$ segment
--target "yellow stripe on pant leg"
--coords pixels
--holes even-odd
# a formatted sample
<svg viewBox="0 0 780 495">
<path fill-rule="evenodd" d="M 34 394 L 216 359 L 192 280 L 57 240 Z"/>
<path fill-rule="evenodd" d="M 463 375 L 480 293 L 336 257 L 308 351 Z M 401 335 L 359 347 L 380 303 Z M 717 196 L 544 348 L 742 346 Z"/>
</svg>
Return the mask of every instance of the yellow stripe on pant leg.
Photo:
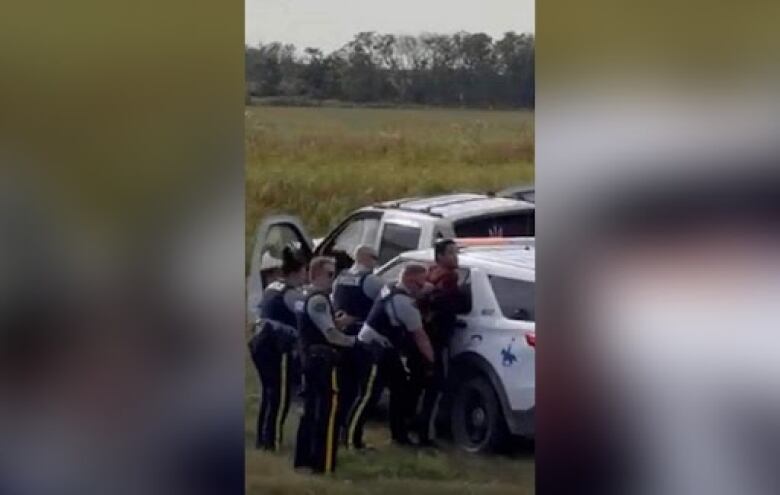
<svg viewBox="0 0 780 495">
<path fill-rule="evenodd" d="M 335 422 L 336 412 L 338 404 L 338 394 L 337 371 L 335 367 L 334 367 L 331 374 L 332 396 L 331 407 L 328 425 L 326 444 L 325 473 L 332 473 L 333 465 L 334 437 Z"/>
<path fill-rule="evenodd" d="M 365 391 L 359 402 L 358 406 L 350 422 L 348 433 L 348 447 L 350 448 L 354 446 L 354 436 L 358 420 L 363 413 L 369 399 L 373 392 L 373 387 L 377 371 L 377 365 L 373 364 L 370 372 Z"/>
<path fill-rule="evenodd" d="M 281 446 L 282 436 L 284 406 L 286 399 L 287 373 L 287 353 L 283 353 L 281 357 L 280 372 L 280 395 L 279 404 L 276 421 L 276 428 L 275 449 L 279 450 Z"/>
</svg>

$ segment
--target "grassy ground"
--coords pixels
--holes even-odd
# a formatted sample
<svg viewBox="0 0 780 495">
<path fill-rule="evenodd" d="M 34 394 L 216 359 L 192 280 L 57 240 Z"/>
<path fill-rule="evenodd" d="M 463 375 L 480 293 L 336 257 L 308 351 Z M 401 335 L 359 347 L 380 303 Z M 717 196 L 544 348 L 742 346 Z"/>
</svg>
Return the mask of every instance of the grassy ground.
<svg viewBox="0 0 780 495">
<path fill-rule="evenodd" d="M 300 215 L 312 234 L 319 237 L 354 208 L 376 201 L 420 194 L 442 193 L 457 190 L 488 191 L 533 179 L 533 114 L 528 112 L 497 112 L 462 110 L 440 110 L 250 107 L 246 108 L 246 233 L 249 240 L 260 218 L 272 212 L 285 212 Z M 284 452 L 276 455 L 258 452 L 253 449 L 259 394 L 254 368 L 248 361 L 246 388 L 246 481 L 248 494 L 315 494 L 319 495 L 398 494 L 533 494 L 533 455 L 524 451 L 512 457 L 471 456 L 449 448 L 439 451 L 415 452 L 391 447 L 385 425 L 370 423 L 366 433 L 367 441 L 380 448 L 369 456 L 340 451 L 338 471 L 333 479 L 296 474 L 291 467 L 292 444 L 299 416 L 294 406 L 286 424 Z"/>
<path fill-rule="evenodd" d="M 248 495 L 284 495 L 297 494 L 330 495 L 396 494 L 400 493 L 419 494 L 529 495 L 534 493 L 534 466 L 532 454 L 523 449 L 510 456 L 478 456 L 462 453 L 451 447 L 440 450 L 416 450 L 404 449 L 391 445 L 386 423 L 369 423 L 366 432 L 366 441 L 378 449 L 374 452 L 361 454 L 339 449 L 337 473 L 329 478 L 295 473 L 292 468 L 293 445 L 299 418 L 298 406 L 293 405 L 285 426 L 283 451 L 277 454 L 256 451 L 253 447 L 258 404 L 257 386 L 251 388 L 246 405 L 246 483 Z"/>
<path fill-rule="evenodd" d="M 249 239 L 262 216 L 274 212 L 292 212 L 301 216 L 313 235 L 320 236 L 351 210 L 371 202 L 419 194 L 443 193 L 458 190 L 494 190 L 533 179 L 533 113 L 500 111 L 318 108 L 293 108 L 260 106 L 246 108 L 245 136 L 246 152 L 246 230 Z"/>
</svg>

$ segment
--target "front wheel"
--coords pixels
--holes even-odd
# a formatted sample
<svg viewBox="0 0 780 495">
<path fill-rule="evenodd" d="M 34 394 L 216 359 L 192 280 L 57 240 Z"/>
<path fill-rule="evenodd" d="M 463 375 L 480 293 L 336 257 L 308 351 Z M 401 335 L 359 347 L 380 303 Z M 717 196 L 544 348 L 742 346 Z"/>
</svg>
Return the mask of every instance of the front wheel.
<svg viewBox="0 0 780 495">
<path fill-rule="evenodd" d="M 451 426 L 454 439 L 458 446 L 468 452 L 474 453 L 495 452 L 501 450 L 505 444 L 508 436 L 497 396 L 490 383 L 482 377 L 475 377 L 461 384 L 456 391 L 451 411 Z"/>
</svg>

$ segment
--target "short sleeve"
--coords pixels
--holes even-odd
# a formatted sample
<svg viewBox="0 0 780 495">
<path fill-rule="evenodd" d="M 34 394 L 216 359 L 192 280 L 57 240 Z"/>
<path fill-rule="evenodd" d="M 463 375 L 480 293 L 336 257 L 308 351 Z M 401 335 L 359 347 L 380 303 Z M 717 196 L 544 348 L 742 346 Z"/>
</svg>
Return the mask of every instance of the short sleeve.
<svg viewBox="0 0 780 495">
<path fill-rule="evenodd" d="M 329 330 L 335 326 L 330 309 L 330 305 L 328 299 L 325 295 L 319 294 L 309 299 L 306 309 L 308 315 L 317 327 L 324 332 Z"/>
<path fill-rule="evenodd" d="M 302 294 L 297 290 L 293 289 L 285 292 L 284 296 L 284 300 L 285 304 L 290 311 L 295 312 L 296 308 L 296 302 L 302 299 Z"/>
<path fill-rule="evenodd" d="M 398 318 L 404 325 L 408 331 L 415 331 L 422 328 L 422 320 L 421 315 L 413 300 L 409 297 L 403 296 L 397 296 L 393 298 L 391 306 Z"/>
<path fill-rule="evenodd" d="M 384 282 L 379 276 L 372 274 L 367 275 L 363 285 L 363 290 L 365 295 L 371 299 L 376 300 L 384 284 Z"/>
</svg>

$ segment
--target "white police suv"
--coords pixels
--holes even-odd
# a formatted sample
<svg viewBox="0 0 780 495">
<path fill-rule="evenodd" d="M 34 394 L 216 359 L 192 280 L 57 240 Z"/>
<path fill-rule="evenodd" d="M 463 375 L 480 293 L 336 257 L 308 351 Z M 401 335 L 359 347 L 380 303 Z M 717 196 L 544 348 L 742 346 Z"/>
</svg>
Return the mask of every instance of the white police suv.
<svg viewBox="0 0 780 495">
<path fill-rule="evenodd" d="M 470 298 L 470 309 L 458 315 L 457 326 L 451 341 L 447 366 L 447 387 L 440 408 L 456 443 L 465 450 L 475 452 L 498 450 L 514 435 L 530 438 L 534 436 L 535 382 L 535 269 L 534 240 L 529 238 L 459 239 L 459 286 Z M 404 265 L 414 261 L 429 265 L 433 263 L 433 249 L 403 253 L 379 269 L 378 274 L 389 281 L 397 279 Z"/>
</svg>

